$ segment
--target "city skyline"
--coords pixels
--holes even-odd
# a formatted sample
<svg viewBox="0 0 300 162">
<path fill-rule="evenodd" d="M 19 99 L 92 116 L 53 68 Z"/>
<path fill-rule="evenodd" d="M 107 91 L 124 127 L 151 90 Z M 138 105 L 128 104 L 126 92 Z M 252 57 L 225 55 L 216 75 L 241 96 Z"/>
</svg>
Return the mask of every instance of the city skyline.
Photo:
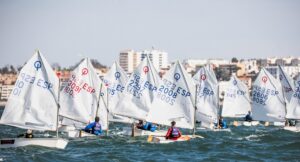
<svg viewBox="0 0 300 162">
<path fill-rule="evenodd" d="M 119 0 L 107 1 L 73 1 L 67 0 L 56 2 L 48 0 L 40 1 L 2 0 L 0 4 L 0 19 L 1 23 L 0 32 L 0 53 L 2 57 L 0 61 L 0 67 L 10 64 L 16 66 L 21 65 L 33 55 L 35 49 L 39 49 L 50 63 L 58 63 L 64 67 L 72 66 L 86 56 L 96 60 L 105 65 L 110 66 L 113 62 L 118 60 L 119 54 L 122 50 L 131 49 L 138 51 L 154 48 L 166 51 L 169 55 L 169 60 L 198 59 L 220 58 L 229 59 L 235 56 L 239 59 L 296 56 L 300 56 L 300 23 L 298 19 L 300 15 L 300 2 L 292 0 L 282 1 L 273 1 L 269 0 L 263 1 L 238 1 L 234 0 L 226 1 L 174 1 L 170 2 L 164 1 L 123 1 Z"/>
</svg>

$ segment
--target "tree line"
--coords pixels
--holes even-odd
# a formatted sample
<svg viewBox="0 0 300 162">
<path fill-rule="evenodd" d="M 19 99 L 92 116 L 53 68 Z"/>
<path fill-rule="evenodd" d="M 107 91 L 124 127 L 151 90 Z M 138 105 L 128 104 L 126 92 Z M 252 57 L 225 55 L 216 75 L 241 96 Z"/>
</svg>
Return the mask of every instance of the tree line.
<svg viewBox="0 0 300 162">
<path fill-rule="evenodd" d="M 17 74 L 22 68 L 22 66 L 5 65 L 4 67 L 0 67 L 0 74 Z M 55 70 L 71 70 L 75 68 L 77 64 L 75 64 L 75 66 L 66 67 L 62 67 L 59 63 L 55 63 L 51 64 L 51 67 Z M 107 68 L 108 67 L 102 64 L 97 60 L 95 59 L 91 59 L 91 62 L 94 68 L 99 69 L 103 68 Z"/>
</svg>

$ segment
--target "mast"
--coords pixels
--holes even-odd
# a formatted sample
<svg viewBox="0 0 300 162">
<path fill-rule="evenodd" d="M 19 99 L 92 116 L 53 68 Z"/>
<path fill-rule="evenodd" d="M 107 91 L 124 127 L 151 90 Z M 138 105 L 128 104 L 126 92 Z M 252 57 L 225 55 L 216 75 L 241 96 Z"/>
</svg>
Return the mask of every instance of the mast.
<svg viewBox="0 0 300 162">
<path fill-rule="evenodd" d="M 195 92 L 196 90 L 195 96 L 195 100 L 194 109 L 195 107 L 194 112 L 194 125 L 193 132 L 193 136 L 195 136 L 196 126 L 196 120 L 197 106 L 197 97 L 198 93 L 197 95 L 198 84 L 196 82 L 196 88 Z"/>
<path fill-rule="evenodd" d="M 106 134 L 108 137 L 109 127 L 109 98 L 108 87 L 107 90 L 107 129 Z"/>
<path fill-rule="evenodd" d="M 56 132 L 56 136 L 58 139 L 58 131 L 59 119 L 59 115 L 60 103 L 59 105 L 60 101 L 60 91 L 61 83 L 60 74 L 61 76 L 60 72 L 57 72 L 57 75 L 59 80 L 58 93 L 57 108 L 57 117 Z"/>
<path fill-rule="evenodd" d="M 219 112 L 220 108 L 220 104 L 219 93 L 219 85 L 216 86 L 218 86 L 217 89 L 217 126 L 219 129 L 219 123 L 220 125 L 219 121 L 219 117 L 220 113 L 219 115 L 220 111 Z"/>
<path fill-rule="evenodd" d="M 102 89 L 103 83 L 101 82 L 99 95 L 98 98 L 97 107 L 95 117 L 97 117 L 99 108 L 100 106 L 100 102 Z"/>
</svg>

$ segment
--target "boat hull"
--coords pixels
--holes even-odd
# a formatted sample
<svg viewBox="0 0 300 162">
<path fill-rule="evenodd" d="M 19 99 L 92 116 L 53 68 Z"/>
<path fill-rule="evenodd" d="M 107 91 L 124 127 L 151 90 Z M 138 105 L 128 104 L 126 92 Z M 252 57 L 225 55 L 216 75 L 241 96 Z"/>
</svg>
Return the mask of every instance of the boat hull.
<svg viewBox="0 0 300 162">
<path fill-rule="evenodd" d="M 300 127 L 292 126 L 286 126 L 282 129 L 294 132 L 300 132 Z"/>
<path fill-rule="evenodd" d="M 68 142 L 68 140 L 60 138 L 9 138 L 5 139 L 1 139 L 0 146 L 0 148 L 10 148 L 15 147 L 32 146 L 40 146 L 54 148 L 63 149 L 67 146 Z"/>
<path fill-rule="evenodd" d="M 185 135 L 183 135 L 181 136 L 181 137 L 175 140 L 171 139 L 166 139 L 165 137 L 161 136 L 149 136 L 148 138 L 148 142 L 154 143 L 158 143 L 165 144 L 176 142 L 182 142 L 192 140 L 190 139 L 198 137 L 203 138 L 202 136 Z"/>
</svg>

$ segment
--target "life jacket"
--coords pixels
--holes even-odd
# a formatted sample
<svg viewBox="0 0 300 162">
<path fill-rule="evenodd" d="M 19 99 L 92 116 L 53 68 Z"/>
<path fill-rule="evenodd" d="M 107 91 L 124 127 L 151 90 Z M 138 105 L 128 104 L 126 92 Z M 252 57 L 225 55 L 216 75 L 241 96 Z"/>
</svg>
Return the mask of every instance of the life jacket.
<svg viewBox="0 0 300 162">
<path fill-rule="evenodd" d="M 92 128 L 92 132 L 93 134 L 100 133 L 101 133 L 101 124 L 97 122 L 95 122 L 93 127 Z"/>
<path fill-rule="evenodd" d="M 179 137 L 179 133 L 180 135 L 179 130 L 179 129 L 175 127 L 172 128 L 171 137 L 175 137 L 175 138 Z"/>
<path fill-rule="evenodd" d="M 222 123 L 222 128 L 228 128 L 227 123 L 224 119 Z"/>
<path fill-rule="evenodd" d="M 157 128 L 156 125 L 152 124 L 151 123 L 150 128 L 148 127 L 150 131 L 154 132 L 156 129 Z"/>
</svg>

